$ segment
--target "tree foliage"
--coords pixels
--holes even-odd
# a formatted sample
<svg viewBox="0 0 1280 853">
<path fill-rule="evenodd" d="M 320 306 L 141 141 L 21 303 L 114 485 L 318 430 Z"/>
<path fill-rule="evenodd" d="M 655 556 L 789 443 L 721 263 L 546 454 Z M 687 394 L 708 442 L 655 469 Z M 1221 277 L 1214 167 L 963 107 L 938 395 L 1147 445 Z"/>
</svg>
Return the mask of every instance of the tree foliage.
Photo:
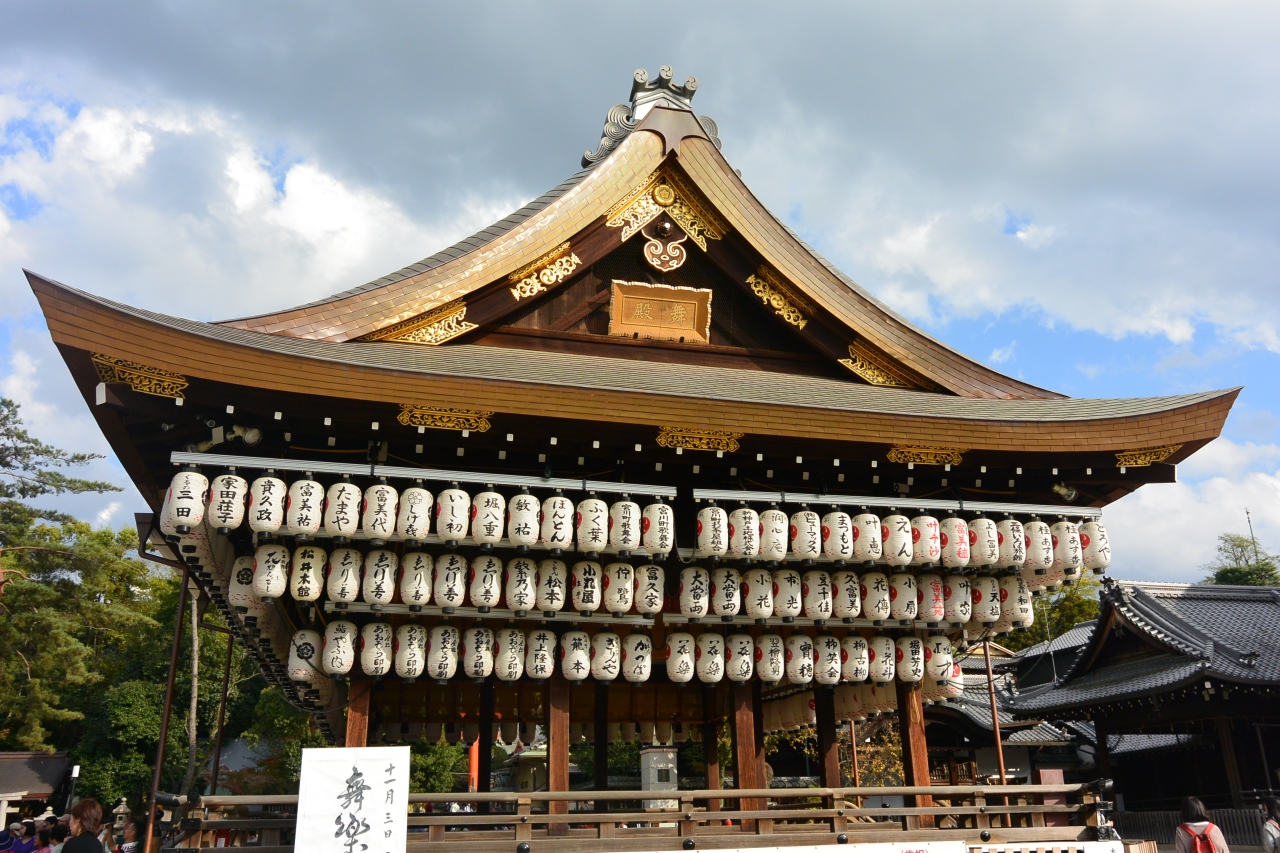
<svg viewBox="0 0 1280 853">
<path fill-rule="evenodd" d="M 29 499 L 52 494 L 120 491 L 119 487 L 106 482 L 85 480 L 68 476 L 58 469 L 85 465 L 103 456 L 89 453 L 70 453 L 50 446 L 29 435 L 22 426 L 18 404 L 7 398 L 0 397 L 0 500 Z"/>
<path fill-rule="evenodd" d="M 1056 591 L 1043 594 L 1032 601 L 1036 620 L 1028 630 L 1014 633 L 999 640 L 1000 645 L 1015 651 L 1058 637 L 1079 623 L 1097 618 L 1100 610 L 1099 594 L 1101 589 L 1101 583 L 1089 576 L 1084 576 L 1075 585 L 1062 587 Z"/>
<path fill-rule="evenodd" d="M 1211 584 L 1255 586 L 1280 586 L 1280 557 L 1261 549 L 1253 537 L 1230 533 L 1224 533 L 1219 536 L 1215 559 L 1203 567 L 1210 573 L 1204 581 Z"/>
</svg>

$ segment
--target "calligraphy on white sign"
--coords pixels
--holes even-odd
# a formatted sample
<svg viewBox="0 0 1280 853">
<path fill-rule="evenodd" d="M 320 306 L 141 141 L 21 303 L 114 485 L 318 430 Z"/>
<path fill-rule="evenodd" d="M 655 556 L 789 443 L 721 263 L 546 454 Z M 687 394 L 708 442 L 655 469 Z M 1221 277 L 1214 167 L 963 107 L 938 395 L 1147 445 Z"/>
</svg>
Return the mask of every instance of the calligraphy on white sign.
<svg viewBox="0 0 1280 853">
<path fill-rule="evenodd" d="M 407 802 L 409 788 L 410 748 L 396 747 L 334 748 L 304 749 L 302 756 L 295 848 L 313 853 L 400 853 L 406 848 Z"/>
</svg>

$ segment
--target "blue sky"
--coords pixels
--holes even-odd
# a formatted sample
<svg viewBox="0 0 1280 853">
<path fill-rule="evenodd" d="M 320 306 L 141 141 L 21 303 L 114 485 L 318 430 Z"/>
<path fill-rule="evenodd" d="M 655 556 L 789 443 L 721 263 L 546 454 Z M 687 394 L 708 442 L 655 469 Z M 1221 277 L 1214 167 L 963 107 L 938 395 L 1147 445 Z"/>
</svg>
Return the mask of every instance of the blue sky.
<svg viewBox="0 0 1280 853">
<path fill-rule="evenodd" d="M 69 449 L 106 449 L 49 340 L 20 270 L 24 266 L 95 293 L 172 314 L 214 320 L 298 303 L 377 278 L 494 221 L 575 171 L 582 151 L 595 146 L 608 107 L 627 98 L 632 69 L 668 63 L 701 81 L 694 107 L 718 121 L 726 155 L 766 204 L 864 287 L 946 343 L 1013 376 L 1078 397 L 1146 396 L 1245 385 L 1223 437 L 1180 468 L 1180 484 L 1146 488 L 1107 511 L 1120 575 L 1144 579 L 1197 580 L 1220 531 L 1243 531 L 1247 505 L 1265 545 L 1280 551 L 1280 298 L 1280 9 L 1266 3 L 851 4 L 659 3 L 640 8 L 581 3 L 435 6 L 393 2 L 367 8 L 327 2 L 215 3 L 192 7 L 128 0 L 102 8 L 49 0 L 9 3 L 0 37 L 0 392 L 18 400 L 36 433 Z M 122 524 L 142 503 L 129 491 L 59 503 L 100 523 Z M 123 472 L 109 459 L 93 473 L 125 484 Z"/>
</svg>

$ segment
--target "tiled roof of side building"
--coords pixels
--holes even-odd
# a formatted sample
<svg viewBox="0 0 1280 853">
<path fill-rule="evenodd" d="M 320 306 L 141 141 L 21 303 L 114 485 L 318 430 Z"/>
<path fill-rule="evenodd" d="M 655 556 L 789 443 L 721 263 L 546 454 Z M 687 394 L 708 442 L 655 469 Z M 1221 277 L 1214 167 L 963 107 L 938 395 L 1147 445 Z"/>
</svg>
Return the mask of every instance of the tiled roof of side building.
<svg viewBox="0 0 1280 853">
<path fill-rule="evenodd" d="M 1041 655 L 1080 648 L 1087 644 L 1095 626 L 1097 620 L 1089 620 L 1078 623 L 1059 636 L 1047 641 L 1022 649 L 1016 653 L 1016 657 L 1023 659 L 1037 657 Z"/>
</svg>

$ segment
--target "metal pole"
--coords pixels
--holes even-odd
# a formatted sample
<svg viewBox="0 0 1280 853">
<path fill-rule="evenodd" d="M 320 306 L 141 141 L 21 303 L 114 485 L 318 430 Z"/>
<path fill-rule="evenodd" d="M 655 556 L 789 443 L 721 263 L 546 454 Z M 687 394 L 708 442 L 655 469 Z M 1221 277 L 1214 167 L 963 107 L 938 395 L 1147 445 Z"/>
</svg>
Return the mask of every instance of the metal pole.
<svg viewBox="0 0 1280 853">
<path fill-rule="evenodd" d="M 215 796 L 217 792 L 217 786 L 220 769 L 220 763 L 228 688 L 234 648 L 234 639 L 229 632 L 226 636 L 228 647 L 226 657 L 219 710 L 218 715 L 217 734 L 214 750 L 209 793 Z"/>
<path fill-rule="evenodd" d="M 188 591 L 188 578 L 186 566 L 182 564 L 180 575 L 180 589 L 175 628 L 171 649 L 170 663 L 156 759 L 153 774 L 147 820 L 147 834 L 144 853 L 153 853 L 157 804 L 156 799 L 160 784 L 172 706 L 176 674 L 179 658 Z M 140 548 L 140 555 L 158 561 L 159 559 L 148 555 Z M 164 560 L 165 563 L 172 565 L 172 561 Z"/>
<path fill-rule="evenodd" d="M 1246 506 L 1245 510 L 1252 543 L 1255 554 L 1255 565 L 1260 565 L 1260 560 L 1259 551 L 1251 522 L 1251 515 L 1249 510 Z"/>
</svg>

